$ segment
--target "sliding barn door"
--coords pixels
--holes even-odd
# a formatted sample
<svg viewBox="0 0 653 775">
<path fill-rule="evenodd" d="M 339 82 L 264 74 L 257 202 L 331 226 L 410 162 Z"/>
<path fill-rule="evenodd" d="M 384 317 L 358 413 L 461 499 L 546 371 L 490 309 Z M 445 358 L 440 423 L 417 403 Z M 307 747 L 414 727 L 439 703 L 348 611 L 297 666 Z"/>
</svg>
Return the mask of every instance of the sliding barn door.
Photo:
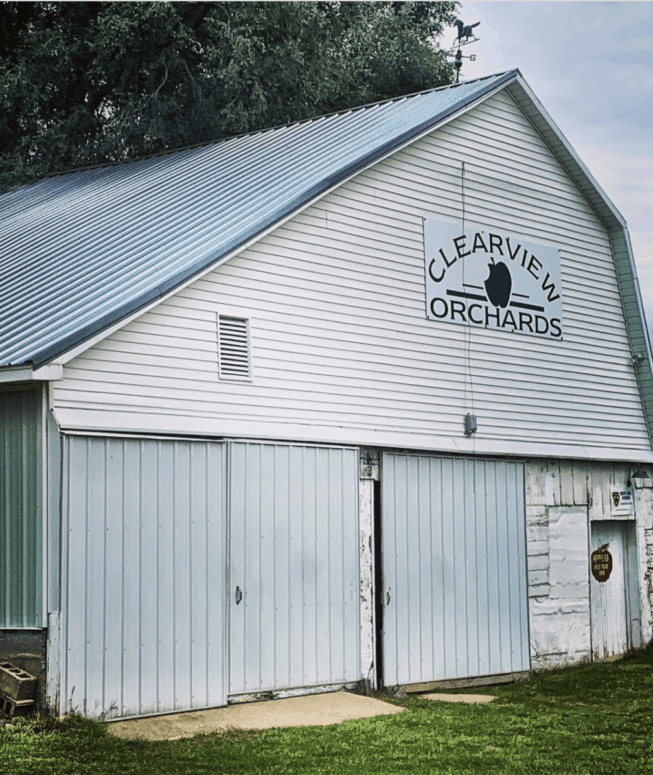
<svg viewBox="0 0 653 775">
<path fill-rule="evenodd" d="M 65 517 L 63 613 L 62 711 L 77 711 L 89 717 L 121 717 L 226 705 L 225 665 L 226 661 L 226 536 L 225 445 L 212 442 L 67 436 L 65 448 Z"/>
<path fill-rule="evenodd" d="M 382 494 L 382 546 L 384 583 L 383 596 L 383 669 L 386 686 L 525 671 L 530 668 L 528 627 L 523 464 L 504 461 L 467 460 L 404 454 L 383 455 Z"/>
<path fill-rule="evenodd" d="M 356 450 L 307 446 L 254 443 L 231 443 L 230 448 L 230 643 L 229 694 L 234 695 L 355 681 L 360 679 L 359 634 L 358 466 Z"/>
</svg>

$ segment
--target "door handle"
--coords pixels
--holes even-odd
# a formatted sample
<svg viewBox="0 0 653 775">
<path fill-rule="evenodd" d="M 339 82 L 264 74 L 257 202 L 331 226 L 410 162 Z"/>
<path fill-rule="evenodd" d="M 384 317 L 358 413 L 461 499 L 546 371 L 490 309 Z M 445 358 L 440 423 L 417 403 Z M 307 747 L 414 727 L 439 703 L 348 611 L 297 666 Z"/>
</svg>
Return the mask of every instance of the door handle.
<svg viewBox="0 0 653 775">
<path fill-rule="evenodd" d="M 386 605 L 389 605 L 390 603 L 391 597 L 389 591 L 387 591 L 386 594 Z"/>
<path fill-rule="evenodd" d="M 242 600 L 243 595 L 241 590 L 239 586 L 237 586 L 236 589 L 235 597 L 236 605 L 238 605 Z"/>
</svg>

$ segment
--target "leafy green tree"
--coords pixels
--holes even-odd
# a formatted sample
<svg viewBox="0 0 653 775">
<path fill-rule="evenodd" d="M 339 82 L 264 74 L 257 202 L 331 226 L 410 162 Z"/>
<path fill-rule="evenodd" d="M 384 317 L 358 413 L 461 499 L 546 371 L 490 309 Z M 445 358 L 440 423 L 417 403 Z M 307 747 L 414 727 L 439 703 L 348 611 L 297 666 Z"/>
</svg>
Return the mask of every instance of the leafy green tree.
<svg viewBox="0 0 653 775">
<path fill-rule="evenodd" d="M 0 4 L 0 189 L 60 170 L 132 158 L 233 135 L 450 83 L 453 71 L 450 58 L 437 47 L 437 41 L 454 18 L 457 2 L 327 2 L 4 2 Z"/>
</svg>

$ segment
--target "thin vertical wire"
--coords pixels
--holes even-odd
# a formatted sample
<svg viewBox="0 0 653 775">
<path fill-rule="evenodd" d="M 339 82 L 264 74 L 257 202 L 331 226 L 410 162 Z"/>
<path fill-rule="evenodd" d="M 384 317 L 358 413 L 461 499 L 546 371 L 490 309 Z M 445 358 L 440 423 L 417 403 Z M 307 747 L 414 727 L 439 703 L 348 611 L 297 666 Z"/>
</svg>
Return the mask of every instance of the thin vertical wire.
<svg viewBox="0 0 653 775">
<path fill-rule="evenodd" d="M 471 325 L 468 321 L 465 328 L 465 352 L 466 364 L 465 395 L 467 391 L 467 375 L 469 378 L 470 402 L 471 412 L 474 413 L 474 392 L 472 371 L 471 358 Z M 466 221 L 466 198 L 465 181 L 466 171 L 465 162 L 461 162 L 461 189 L 462 211 L 462 231 L 465 235 Z M 463 258 L 463 284 L 466 280 L 466 271 L 467 263 Z"/>
<path fill-rule="evenodd" d="M 188 656 L 189 706 L 193 708 L 195 696 L 194 690 L 197 670 L 194 661 L 194 633 L 193 629 L 194 623 L 195 587 L 193 569 L 193 529 L 195 504 L 193 500 L 194 483 L 193 478 L 193 442 L 189 442 L 188 447 L 187 471 L 188 481 L 188 523 L 187 527 L 189 544 L 187 557 L 189 566 L 188 581 L 190 596 L 188 607 L 188 635 L 189 641 Z"/>
<path fill-rule="evenodd" d="M 465 401 L 467 398 L 467 383 L 469 379 L 469 403 L 471 414 L 475 414 L 474 399 L 474 392 L 471 351 L 472 343 L 472 327 L 470 322 L 466 321 L 464 338 L 465 346 L 465 366 L 464 391 Z M 466 220 L 466 200 L 465 181 L 466 169 L 464 160 L 461 164 L 461 194 L 462 216 L 462 233 L 465 234 Z M 467 263 L 464 258 L 462 271 L 463 277 L 463 286 L 466 281 L 466 271 Z M 475 435 L 471 435 L 473 447 L 475 450 Z"/>
</svg>

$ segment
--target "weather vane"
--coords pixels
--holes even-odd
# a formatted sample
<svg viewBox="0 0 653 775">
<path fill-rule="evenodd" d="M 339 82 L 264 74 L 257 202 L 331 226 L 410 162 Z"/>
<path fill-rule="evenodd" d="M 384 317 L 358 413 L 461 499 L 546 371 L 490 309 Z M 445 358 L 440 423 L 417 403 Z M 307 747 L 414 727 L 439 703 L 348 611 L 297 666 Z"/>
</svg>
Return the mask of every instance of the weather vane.
<svg viewBox="0 0 653 775">
<path fill-rule="evenodd" d="M 454 23 L 458 30 L 458 33 L 455 42 L 457 50 L 454 59 L 454 66 L 456 74 L 455 82 L 458 83 L 460 79 L 460 73 L 463 63 L 462 59 L 467 58 L 471 61 L 475 61 L 476 57 L 475 55 L 464 56 L 460 47 L 479 41 L 472 30 L 481 24 L 478 22 L 467 25 L 460 19 L 456 19 Z"/>
</svg>

